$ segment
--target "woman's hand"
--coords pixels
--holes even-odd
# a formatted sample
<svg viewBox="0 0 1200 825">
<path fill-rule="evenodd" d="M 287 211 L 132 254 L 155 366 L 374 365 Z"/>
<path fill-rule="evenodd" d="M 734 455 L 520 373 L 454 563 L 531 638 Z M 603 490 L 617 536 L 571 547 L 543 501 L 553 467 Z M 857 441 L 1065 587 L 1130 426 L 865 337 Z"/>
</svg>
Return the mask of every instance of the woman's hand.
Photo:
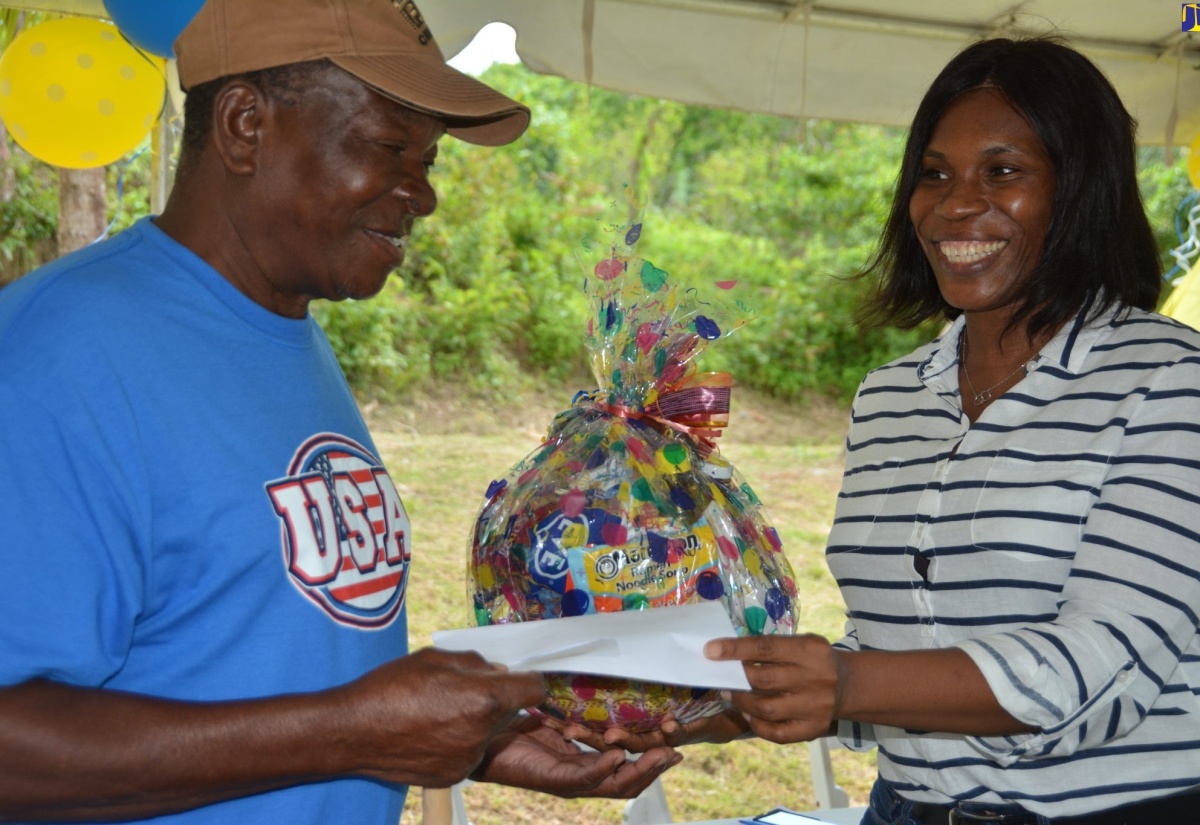
<svg viewBox="0 0 1200 825">
<path fill-rule="evenodd" d="M 731 705 L 743 714 L 750 730 L 761 738 L 778 743 L 807 741 L 829 735 L 837 720 L 841 697 L 838 658 L 827 639 L 814 633 L 794 636 L 760 636 L 712 640 L 705 646 L 705 655 L 712 660 L 742 660 L 752 691 L 730 693 Z"/>
<path fill-rule="evenodd" d="M 980 670 L 966 653 L 956 648 L 901 651 L 835 651 L 824 637 L 812 634 L 793 636 L 766 636 L 711 640 L 706 646 L 705 655 L 716 660 L 742 660 L 752 691 L 732 693 L 729 701 L 746 716 L 751 730 L 762 738 L 779 743 L 806 741 L 835 733 L 835 721 L 843 719 L 900 727 L 981 736 L 1010 735 L 1035 729 L 1011 716 L 996 700 Z"/>
</svg>

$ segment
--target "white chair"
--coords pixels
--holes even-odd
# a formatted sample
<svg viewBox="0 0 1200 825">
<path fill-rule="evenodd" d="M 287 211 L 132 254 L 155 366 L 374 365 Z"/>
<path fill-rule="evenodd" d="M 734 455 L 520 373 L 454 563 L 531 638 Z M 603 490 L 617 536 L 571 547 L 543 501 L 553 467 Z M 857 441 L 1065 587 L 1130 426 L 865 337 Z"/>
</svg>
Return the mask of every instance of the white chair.
<svg viewBox="0 0 1200 825">
<path fill-rule="evenodd" d="M 471 784 L 470 779 L 455 785 L 450 788 L 422 789 L 422 825 L 471 825 L 467 817 L 462 791 L 463 787 Z"/>
<path fill-rule="evenodd" d="M 831 748 L 843 747 L 835 737 L 828 737 L 808 742 L 811 770 L 812 782 L 819 809 L 830 809 L 847 807 L 849 803 L 848 795 L 842 787 L 836 784 L 833 772 L 830 752 Z"/>
<path fill-rule="evenodd" d="M 673 823 L 672 817 L 661 778 L 658 778 L 637 797 L 628 801 L 624 807 L 622 819 L 623 825 L 659 825 L 663 823 Z"/>
</svg>

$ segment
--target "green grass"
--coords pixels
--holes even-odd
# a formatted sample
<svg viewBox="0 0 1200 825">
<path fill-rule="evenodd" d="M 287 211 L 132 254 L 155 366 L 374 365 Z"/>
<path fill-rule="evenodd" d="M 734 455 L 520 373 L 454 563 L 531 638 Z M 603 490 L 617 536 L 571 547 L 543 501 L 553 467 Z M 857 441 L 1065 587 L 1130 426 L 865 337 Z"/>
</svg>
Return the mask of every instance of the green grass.
<svg viewBox="0 0 1200 825">
<path fill-rule="evenodd" d="M 399 407 L 368 406 L 366 412 L 375 440 L 404 500 L 412 524 L 414 555 L 408 599 L 412 647 L 428 645 L 432 631 L 468 625 L 465 571 L 468 537 L 485 489 L 538 444 L 554 413 L 569 402 L 573 387 L 502 405 L 425 397 Z M 824 405 L 787 406 L 735 390 L 732 422 L 720 448 L 758 493 L 779 533 L 797 577 L 802 629 L 835 638 L 841 634 L 843 604 L 823 559 L 824 538 L 830 522 L 841 469 L 846 411 Z M 757 813 L 779 804 L 801 809 L 815 807 L 806 745 L 780 746 L 752 739 L 719 746 L 699 745 L 684 748 L 685 760 L 663 778 L 674 820 L 681 822 Z M 473 785 L 464 794 L 473 825 L 620 823 L 623 800 L 569 800 L 491 785 Z M 854 804 L 865 804 L 874 772 L 874 757 L 837 749 L 833 754 L 835 774 Z M 401 825 L 420 825 L 421 793 L 413 789 Z"/>
</svg>

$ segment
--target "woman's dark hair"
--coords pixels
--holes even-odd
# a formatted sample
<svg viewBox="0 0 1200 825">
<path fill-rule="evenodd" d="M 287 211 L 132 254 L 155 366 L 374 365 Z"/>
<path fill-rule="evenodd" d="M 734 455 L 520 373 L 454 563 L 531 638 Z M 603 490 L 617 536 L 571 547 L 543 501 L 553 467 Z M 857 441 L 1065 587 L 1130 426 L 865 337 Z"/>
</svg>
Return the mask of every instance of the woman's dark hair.
<svg viewBox="0 0 1200 825">
<path fill-rule="evenodd" d="M 1142 204 L 1136 178 L 1136 124 L 1103 74 L 1086 58 L 1054 37 L 1022 40 L 995 39 L 978 42 L 959 53 L 937 76 L 919 105 L 906 144 L 891 211 L 875 255 L 860 277 L 872 279 L 872 291 L 860 314 L 861 321 L 911 328 L 927 320 L 955 318 L 961 312 L 944 301 L 909 217 L 909 203 L 919 180 L 923 155 L 941 115 L 962 93 L 985 86 L 997 89 L 1034 129 L 1053 163 L 1056 185 L 1052 213 L 1043 246 L 1012 324 L 1025 324 L 1028 336 L 1059 326 L 1079 310 L 1089 293 L 1096 296 L 1088 316 L 1093 319 L 1113 305 L 1154 309 L 1163 282 L 1156 244 Z"/>
</svg>

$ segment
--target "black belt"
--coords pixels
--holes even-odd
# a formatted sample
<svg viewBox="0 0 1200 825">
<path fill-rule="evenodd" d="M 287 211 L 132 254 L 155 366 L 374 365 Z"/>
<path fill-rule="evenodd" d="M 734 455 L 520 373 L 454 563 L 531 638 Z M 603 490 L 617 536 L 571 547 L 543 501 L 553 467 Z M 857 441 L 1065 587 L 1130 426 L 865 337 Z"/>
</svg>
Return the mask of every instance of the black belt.
<svg viewBox="0 0 1200 825">
<path fill-rule="evenodd" d="M 1200 789 L 1181 794 L 1153 799 L 1087 815 L 1052 818 L 1053 825 L 1181 825 L 1185 823 L 1200 822 Z M 976 823 L 988 823 L 992 825 L 1037 825 L 1037 815 L 1026 811 L 991 812 L 976 804 L 970 811 L 959 807 L 949 807 L 917 802 L 911 810 L 912 817 L 925 825 L 972 825 Z"/>
<path fill-rule="evenodd" d="M 916 803 L 911 810 L 912 817 L 925 825 L 967 825 L 967 823 L 990 823 L 994 825 L 1037 825 L 1037 816 L 1027 812 L 1001 814 L 979 811 L 965 811 L 960 808 L 951 808 L 925 803 Z"/>
</svg>

